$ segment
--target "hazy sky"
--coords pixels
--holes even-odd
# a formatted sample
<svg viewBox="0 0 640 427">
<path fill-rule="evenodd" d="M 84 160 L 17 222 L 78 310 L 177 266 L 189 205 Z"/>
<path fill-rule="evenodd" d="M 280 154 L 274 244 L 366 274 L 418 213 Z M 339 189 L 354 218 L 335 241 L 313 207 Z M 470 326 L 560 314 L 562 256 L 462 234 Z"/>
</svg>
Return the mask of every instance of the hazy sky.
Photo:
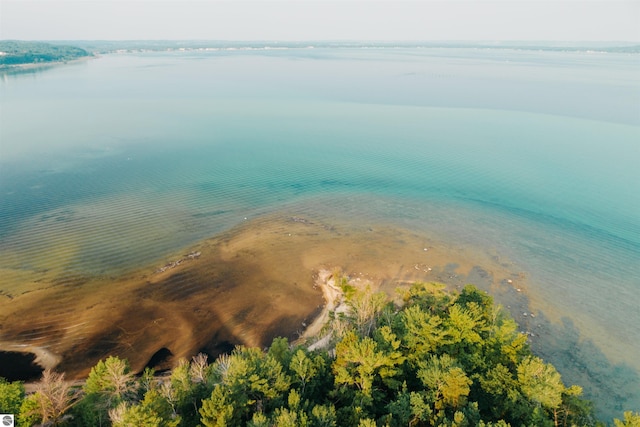
<svg viewBox="0 0 640 427">
<path fill-rule="evenodd" d="M 205 39 L 228 40 L 499 40 L 640 41 L 640 1 L 518 0 L 487 1 L 481 0 L 366 1 L 362 0 L 325 1 L 309 0 L 283 1 L 222 1 L 94 0 L 72 1 L 46 0 L 0 0 L 0 38 L 37 40 L 108 39 Z"/>
</svg>

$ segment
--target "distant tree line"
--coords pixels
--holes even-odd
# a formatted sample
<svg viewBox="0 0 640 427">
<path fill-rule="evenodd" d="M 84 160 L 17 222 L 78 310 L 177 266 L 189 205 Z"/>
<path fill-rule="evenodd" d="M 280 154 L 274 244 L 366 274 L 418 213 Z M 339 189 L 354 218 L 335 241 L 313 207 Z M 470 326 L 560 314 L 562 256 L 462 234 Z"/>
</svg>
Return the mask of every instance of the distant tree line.
<svg viewBox="0 0 640 427">
<path fill-rule="evenodd" d="M 401 307 L 388 301 L 384 294 L 356 290 L 343 281 L 342 285 L 348 308 L 346 312 L 334 313 L 321 336 L 325 345 L 318 350 L 292 345 L 285 338 L 276 338 L 268 349 L 239 347 L 209 364 L 205 355 L 198 355 L 190 361 L 182 360 L 167 377 L 157 377 L 149 368 L 136 377 L 125 360 L 112 356 L 95 365 L 83 386 L 71 387 L 62 374 L 45 371 L 35 393 L 25 396 L 23 383 L 0 381 L 0 412 L 18 414 L 18 425 L 117 426 L 253 426 L 361 426 L 604 426 L 594 416 L 591 402 L 581 399 L 581 387 L 564 385 L 556 369 L 531 353 L 525 335 L 519 332 L 513 319 L 493 304 L 491 297 L 472 286 L 467 286 L 458 294 L 445 293 L 442 285 L 418 283 L 404 293 Z M 623 420 L 613 420 L 616 427 L 640 426 L 640 413 L 625 412 Z"/>
<path fill-rule="evenodd" d="M 85 50 L 77 47 L 64 45 L 58 45 L 42 42 L 20 41 L 10 41 L 0 41 L 0 67 L 6 67 L 25 64 L 31 64 L 55 62 L 68 61 L 85 57 L 92 55 Z"/>
</svg>

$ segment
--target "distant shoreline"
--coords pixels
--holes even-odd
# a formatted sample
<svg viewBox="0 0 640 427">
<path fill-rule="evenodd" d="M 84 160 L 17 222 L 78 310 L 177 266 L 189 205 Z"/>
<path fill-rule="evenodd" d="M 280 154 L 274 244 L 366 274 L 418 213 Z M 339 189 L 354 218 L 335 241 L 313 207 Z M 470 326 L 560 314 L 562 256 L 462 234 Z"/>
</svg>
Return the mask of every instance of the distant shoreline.
<svg viewBox="0 0 640 427">
<path fill-rule="evenodd" d="M 20 71 L 33 70 L 44 69 L 62 65 L 66 65 L 94 59 L 100 57 L 97 55 L 91 55 L 93 56 L 88 56 L 74 59 L 58 61 L 40 62 L 34 62 L 18 64 L 9 64 L 11 65 L 4 64 L 0 65 L 0 73 L 3 73 L 15 71 L 20 72 Z"/>
</svg>

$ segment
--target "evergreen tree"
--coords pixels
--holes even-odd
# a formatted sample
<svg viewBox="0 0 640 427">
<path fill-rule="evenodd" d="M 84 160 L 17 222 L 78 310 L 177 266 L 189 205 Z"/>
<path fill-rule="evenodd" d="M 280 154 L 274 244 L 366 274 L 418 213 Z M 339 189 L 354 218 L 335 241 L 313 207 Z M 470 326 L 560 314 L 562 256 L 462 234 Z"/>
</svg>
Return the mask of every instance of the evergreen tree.
<svg viewBox="0 0 640 427">
<path fill-rule="evenodd" d="M 129 366 L 128 361 L 112 356 L 99 362 L 92 368 L 83 388 L 85 396 L 80 403 L 74 410 L 75 424 L 79 426 L 105 426 L 110 424 L 109 411 L 115 408 L 123 402 L 128 403 L 137 400 L 138 383 Z"/>
<path fill-rule="evenodd" d="M 210 397 L 204 400 L 200 409 L 201 421 L 205 426 L 224 425 L 229 422 L 237 423 L 249 421 L 253 412 L 269 411 L 278 406 L 282 403 L 284 391 L 289 389 L 291 381 L 284 371 L 282 365 L 272 356 L 254 348 L 237 347 L 230 356 L 223 358 L 215 365 L 214 370 L 220 382 L 214 389 Z"/>
</svg>

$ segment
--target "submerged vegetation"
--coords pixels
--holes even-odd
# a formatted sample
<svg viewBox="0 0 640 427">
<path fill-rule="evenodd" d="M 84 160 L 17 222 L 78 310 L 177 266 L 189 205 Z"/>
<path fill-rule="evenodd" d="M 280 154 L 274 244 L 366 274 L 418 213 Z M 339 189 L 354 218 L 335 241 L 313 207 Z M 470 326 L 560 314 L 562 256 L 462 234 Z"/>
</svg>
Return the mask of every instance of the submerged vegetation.
<svg viewBox="0 0 640 427">
<path fill-rule="evenodd" d="M 40 42 L 4 40 L 0 42 L 0 68 L 4 68 L 14 66 L 28 64 L 38 64 L 69 61 L 92 55 L 82 48 L 65 45 L 58 45 Z"/>
<path fill-rule="evenodd" d="M 21 383 L 0 382 L 0 412 L 18 414 L 19 425 L 120 426 L 381 426 L 587 426 L 604 425 L 595 419 L 591 402 L 581 399 L 581 387 L 565 385 L 556 369 L 531 353 L 525 335 L 519 332 L 515 321 L 494 304 L 491 297 L 470 285 L 457 294 L 446 293 L 442 285 L 418 283 L 402 293 L 402 305 L 388 301 L 383 294 L 357 290 L 342 282 L 346 310 L 336 310 L 325 327 L 322 342 L 291 345 L 286 338 L 276 338 L 268 349 L 238 347 L 209 364 L 205 355 L 200 354 L 190 361 L 182 360 L 168 376 L 156 376 L 149 368 L 136 377 L 125 360 L 112 356 L 94 366 L 84 385 L 73 387 L 64 381 L 64 375 L 46 371 L 35 392 L 27 396 Z M 639 426 L 640 414 L 628 412 L 614 426 Z"/>
</svg>

